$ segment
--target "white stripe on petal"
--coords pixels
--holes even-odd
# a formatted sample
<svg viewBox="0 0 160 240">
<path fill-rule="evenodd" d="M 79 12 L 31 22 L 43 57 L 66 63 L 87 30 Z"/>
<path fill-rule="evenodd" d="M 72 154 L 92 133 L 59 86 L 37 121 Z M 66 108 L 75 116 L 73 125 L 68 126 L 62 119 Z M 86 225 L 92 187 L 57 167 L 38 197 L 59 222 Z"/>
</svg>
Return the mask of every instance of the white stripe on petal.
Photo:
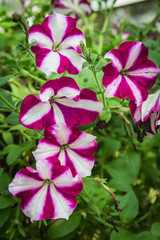
<svg viewBox="0 0 160 240">
<path fill-rule="evenodd" d="M 66 96 L 67 98 L 71 98 L 72 99 L 79 95 L 80 94 L 80 90 L 78 89 L 77 89 L 70 87 L 63 87 L 65 88 L 61 88 L 57 93 L 58 96 Z"/>
<path fill-rule="evenodd" d="M 150 117 L 150 122 L 151 130 L 156 136 L 157 133 L 156 128 L 155 124 L 156 125 L 157 112 L 153 112 L 155 113 L 152 113 Z"/>
<path fill-rule="evenodd" d="M 29 43 L 31 43 L 35 41 L 37 41 L 39 46 L 43 48 L 53 49 L 52 48 L 53 43 L 49 37 L 44 34 L 40 32 L 36 31 L 37 32 L 31 32 L 29 35 Z"/>
<path fill-rule="evenodd" d="M 59 147 L 52 144 L 48 144 L 44 142 L 42 144 L 41 141 L 38 145 L 37 149 L 35 150 L 37 151 L 32 152 L 36 160 L 37 161 L 45 159 L 51 156 L 54 156 L 58 154 L 60 150 Z"/>
<path fill-rule="evenodd" d="M 59 161 L 60 159 L 61 165 L 66 165 L 66 161 L 65 152 L 63 149 L 60 151 L 60 153 L 58 157 Z"/>
<path fill-rule="evenodd" d="M 83 110 L 84 109 L 90 111 L 95 111 L 99 112 L 102 107 L 101 106 L 101 102 L 89 100 L 85 99 L 87 100 L 83 100 L 83 99 L 78 101 L 78 102 L 72 100 L 70 99 L 65 98 L 61 99 L 58 99 L 55 101 L 65 106 L 71 107 L 74 108 L 79 108 Z"/>
<path fill-rule="evenodd" d="M 67 144 L 70 136 L 72 133 L 71 129 L 69 128 L 62 122 L 63 123 L 59 123 L 52 126 L 52 133 L 56 138 L 58 142 L 62 145 L 63 144 Z"/>
<path fill-rule="evenodd" d="M 142 98 L 141 92 L 139 90 L 135 84 L 126 76 L 125 77 L 126 81 L 128 84 L 135 98 L 135 102 L 137 105 L 138 106 L 141 104 L 143 99 Z"/>
<path fill-rule="evenodd" d="M 109 97 L 113 97 L 117 91 L 121 82 L 122 78 L 122 77 L 120 74 L 118 77 L 105 87 L 106 91 L 105 92 L 105 96 L 109 98 Z"/>
<path fill-rule="evenodd" d="M 42 102 L 44 102 L 49 101 L 49 100 L 53 95 L 54 97 L 54 90 L 52 88 L 48 88 L 46 89 L 45 90 L 45 91 L 39 95 L 40 98 Z"/>
<path fill-rule="evenodd" d="M 9 190 L 13 195 L 14 196 L 21 192 L 25 191 L 26 190 L 32 190 L 39 187 L 43 185 L 43 182 L 41 181 L 39 181 L 35 179 L 31 178 L 19 173 L 17 173 L 15 178 L 9 185 Z"/>
<path fill-rule="evenodd" d="M 129 74 L 127 75 L 139 76 L 149 78 L 153 78 L 157 76 L 157 75 L 160 71 L 160 69 L 151 67 L 147 67 L 147 68 L 138 69 L 127 73 Z"/>
<path fill-rule="evenodd" d="M 122 69 L 122 65 L 120 61 L 117 57 L 117 56 L 112 53 L 112 51 L 109 51 L 109 52 L 105 54 L 104 58 L 107 58 L 112 60 L 112 63 L 115 64 L 113 65 L 117 67 L 119 71 Z"/>
<path fill-rule="evenodd" d="M 66 186 L 70 187 L 74 186 L 74 184 L 80 181 L 80 179 L 78 175 L 77 175 L 73 178 L 72 174 L 69 168 L 68 167 L 64 173 L 63 171 L 63 174 L 56 176 L 58 177 L 54 179 L 54 182 L 57 187 L 66 187 Z"/>
<path fill-rule="evenodd" d="M 140 121 L 141 119 L 141 115 L 139 107 L 137 107 L 134 113 L 134 119 L 136 123 Z"/>
<path fill-rule="evenodd" d="M 152 109 L 156 103 L 158 97 L 160 93 L 158 90 L 155 94 L 152 94 L 148 95 L 148 96 L 147 100 L 142 103 L 141 108 L 141 116 L 142 114 L 141 118 L 143 118 L 140 120 L 145 121 L 147 119 L 149 114 L 151 113 Z"/>
<path fill-rule="evenodd" d="M 85 63 L 85 61 L 75 50 L 71 49 L 61 49 L 60 48 L 59 53 L 68 58 L 74 67 L 76 67 L 80 72 L 82 69 L 82 65 L 84 61 Z"/>
<path fill-rule="evenodd" d="M 53 72 L 57 72 L 57 70 L 60 64 L 60 58 L 58 53 L 56 52 L 51 51 L 51 52 L 48 53 L 42 62 L 42 63 L 39 68 L 48 76 Z"/>
<path fill-rule="evenodd" d="M 31 108 L 22 118 L 21 120 L 24 125 L 26 125 L 26 126 L 36 122 L 36 121 L 40 120 L 44 116 L 50 111 L 51 107 L 50 103 L 40 103 L 42 102 L 39 103 Z"/>
<path fill-rule="evenodd" d="M 36 167 L 39 174 L 43 179 L 51 179 L 52 175 L 52 166 L 53 166 L 52 162 L 47 161 L 49 160 L 43 159 L 41 160 L 36 163 Z"/>
<path fill-rule="evenodd" d="M 50 185 L 50 190 L 54 206 L 55 212 L 55 214 L 54 219 L 61 218 L 63 218 L 68 219 L 73 210 L 73 208 L 69 205 L 71 204 L 69 200 L 63 197 L 63 195 L 58 192 L 55 188 L 53 184 Z"/>
<path fill-rule="evenodd" d="M 74 141 L 74 142 L 70 144 L 70 146 L 73 150 L 74 148 L 77 149 L 87 149 L 94 146 L 95 145 L 95 141 L 96 137 L 90 134 L 88 134 L 84 132 Z"/>
<path fill-rule="evenodd" d="M 56 123 L 64 123 L 65 121 L 64 117 L 61 111 L 57 105 L 55 104 L 57 103 L 53 103 L 52 105 L 54 110 L 54 116 Z M 58 101 L 56 98 L 55 102 L 59 102 L 59 98 Z M 72 99 L 71 101 L 73 101 Z"/>
<path fill-rule="evenodd" d="M 137 44 L 133 45 L 129 52 L 128 59 L 127 58 L 125 69 L 131 68 L 133 66 L 137 59 L 142 49 L 142 42 L 137 42 Z"/>
<path fill-rule="evenodd" d="M 67 26 L 67 21 L 66 19 L 67 17 L 63 15 L 56 13 L 54 15 L 50 15 L 49 18 L 49 20 L 48 25 L 52 33 L 52 38 L 53 36 L 55 46 L 59 44 L 61 41 L 65 33 Z"/>
<path fill-rule="evenodd" d="M 79 35 L 73 35 L 66 38 L 64 40 L 61 44 L 61 47 L 64 48 L 71 47 L 69 46 L 74 47 L 72 48 L 79 46 L 77 45 L 81 45 L 80 44 L 81 39 L 85 44 L 85 38 L 83 34 Z"/>
<path fill-rule="evenodd" d="M 76 153 L 77 152 L 70 150 L 72 149 L 66 149 L 67 152 L 69 157 L 73 164 L 76 170 L 81 178 L 88 176 L 92 175 L 91 174 L 91 169 L 93 168 L 94 162 L 92 161 L 90 161 L 86 158 L 84 158 Z"/>
<path fill-rule="evenodd" d="M 43 208 L 45 204 L 45 202 L 47 191 L 48 185 L 47 183 L 43 185 L 43 186 L 34 196 L 25 207 L 23 210 L 26 215 L 31 218 L 31 221 L 35 220 L 39 220 L 41 215 L 43 214 Z"/>
</svg>

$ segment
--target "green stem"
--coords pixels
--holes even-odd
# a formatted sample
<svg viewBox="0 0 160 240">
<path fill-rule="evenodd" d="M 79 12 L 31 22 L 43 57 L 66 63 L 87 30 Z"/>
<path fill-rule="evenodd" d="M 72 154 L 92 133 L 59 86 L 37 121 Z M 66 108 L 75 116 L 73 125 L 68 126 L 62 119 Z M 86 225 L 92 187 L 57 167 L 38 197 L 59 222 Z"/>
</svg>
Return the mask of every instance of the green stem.
<svg viewBox="0 0 160 240">
<path fill-rule="evenodd" d="M 43 84 L 46 82 L 46 81 L 37 77 L 38 76 L 33 75 L 29 72 L 27 70 L 21 69 L 20 71 L 24 76 L 28 76 L 37 81 L 38 83 Z"/>
<path fill-rule="evenodd" d="M 0 97 L 0 101 L 2 101 L 10 110 L 14 112 L 19 113 L 19 111 L 11 104 L 4 98 L 1 96 Z M 7 108 L 7 110 L 8 110 L 8 109 Z"/>
<path fill-rule="evenodd" d="M 92 65 L 91 70 L 94 76 L 97 86 L 98 89 L 102 96 L 102 100 L 104 108 L 106 107 L 106 100 L 104 94 L 104 92 L 101 86 L 97 77 L 96 70 L 95 71 L 95 66 L 93 66 Z"/>
<path fill-rule="evenodd" d="M 105 19 L 104 23 L 103 24 L 101 32 L 99 36 L 99 52 L 98 50 L 100 56 L 102 53 L 104 39 L 104 35 L 106 31 L 106 29 L 108 25 L 110 15 L 112 11 L 114 5 L 117 0 L 113 0 L 113 2 L 111 8 L 106 10 Z"/>
</svg>

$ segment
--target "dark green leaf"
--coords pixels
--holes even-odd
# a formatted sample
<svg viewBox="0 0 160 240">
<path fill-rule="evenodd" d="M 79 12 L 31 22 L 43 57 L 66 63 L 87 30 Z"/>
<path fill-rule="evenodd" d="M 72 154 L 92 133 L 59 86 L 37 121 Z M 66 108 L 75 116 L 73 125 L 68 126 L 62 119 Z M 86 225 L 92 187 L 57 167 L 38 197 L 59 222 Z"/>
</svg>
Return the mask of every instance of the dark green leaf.
<svg viewBox="0 0 160 240">
<path fill-rule="evenodd" d="M 81 218 L 81 215 L 71 215 L 69 219 L 59 224 L 53 224 L 48 230 L 48 235 L 49 239 L 54 239 L 62 237 L 67 235 L 72 232 L 79 226 Z"/>
</svg>

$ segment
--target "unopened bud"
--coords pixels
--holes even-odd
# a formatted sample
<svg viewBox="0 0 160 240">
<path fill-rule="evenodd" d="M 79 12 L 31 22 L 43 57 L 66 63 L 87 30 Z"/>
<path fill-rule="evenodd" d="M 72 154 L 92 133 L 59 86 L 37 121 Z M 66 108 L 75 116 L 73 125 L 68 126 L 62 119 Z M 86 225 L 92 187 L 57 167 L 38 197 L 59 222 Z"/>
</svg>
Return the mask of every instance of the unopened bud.
<svg viewBox="0 0 160 240">
<path fill-rule="evenodd" d="M 21 20 L 21 15 L 16 12 L 15 11 L 12 15 L 13 22 L 20 22 Z"/>
</svg>

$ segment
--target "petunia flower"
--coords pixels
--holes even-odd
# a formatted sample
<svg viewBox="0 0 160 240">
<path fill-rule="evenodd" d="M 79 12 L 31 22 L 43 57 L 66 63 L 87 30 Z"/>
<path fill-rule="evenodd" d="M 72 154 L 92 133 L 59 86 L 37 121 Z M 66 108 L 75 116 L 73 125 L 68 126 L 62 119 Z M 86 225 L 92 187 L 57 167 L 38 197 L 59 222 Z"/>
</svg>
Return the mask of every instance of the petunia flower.
<svg viewBox="0 0 160 240">
<path fill-rule="evenodd" d="M 77 175 L 74 179 L 69 168 L 65 166 L 61 166 L 55 159 L 53 161 L 49 160 L 43 160 L 36 163 L 37 170 L 35 170 L 30 167 L 21 170 L 16 174 L 15 178 L 9 185 L 9 190 L 15 198 L 16 196 L 22 199 L 21 204 L 22 209 L 25 215 L 32 219 L 30 221 L 36 220 L 40 220 L 48 218 L 55 219 L 59 218 L 63 218 L 68 219 L 70 215 L 76 207 L 77 200 L 76 199 L 76 195 L 80 193 L 83 187 L 81 179 Z"/>
<path fill-rule="evenodd" d="M 157 131 L 160 126 L 160 91 L 158 91 L 153 94 L 150 94 L 148 97 L 146 101 L 144 101 L 141 105 L 137 106 L 134 102 L 135 101 L 130 101 L 130 102 L 129 106 L 133 117 L 135 122 L 138 123 L 144 122 L 148 122 L 148 132 L 150 132 L 154 134 L 157 134 Z"/>
<path fill-rule="evenodd" d="M 44 158 L 48 159 L 49 158 L 56 157 L 60 160 L 61 164 L 69 167 L 74 177 L 78 174 L 81 178 L 87 176 L 91 175 L 91 169 L 93 168 L 94 162 L 93 154 L 97 149 L 98 145 L 95 139 L 96 137 L 92 135 L 78 130 L 78 127 L 68 128 L 65 124 L 61 123 L 62 124 L 56 124 L 51 126 L 47 129 L 45 129 L 44 133 L 45 137 L 39 143 L 36 151 L 32 152 L 34 156 L 37 161 L 44 159 Z"/>
<path fill-rule="evenodd" d="M 61 78 L 53 80 L 48 81 L 42 86 L 41 91 L 39 96 L 33 95 L 28 95 L 23 101 L 21 106 L 19 120 L 21 124 L 28 128 L 33 129 L 41 130 L 57 122 L 62 122 L 69 126 L 75 126 L 84 125 L 91 122 L 96 120 L 103 107 L 102 103 L 98 101 L 95 92 L 88 89 L 84 89 L 80 90 L 74 79 L 67 77 L 61 77 Z"/>
<path fill-rule="evenodd" d="M 119 47 L 119 49 L 114 49 L 105 54 L 105 58 L 108 58 L 112 60 L 111 63 L 107 64 L 103 69 L 104 74 L 103 79 L 103 84 L 106 89 L 105 96 L 108 97 L 117 97 L 123 99 L 128 98 L 134 101 L 138 106 L 147 99 L 148 94 L 147 89 L 149 89 L 153 86 L 160 71 L 152 61 L 148 59 L 148 50 L 142 42 L 123 42 Z"/>
<path fill-rule="evenodd" d="M 70 15 L 74 17 L 78 18 L 78 16 L 85 13 L 87 15 L 91 13 L 91 8 L 90 3 L 86 0 L 55 0 L 54 3 L 55 4 L 54 11 L 57 12 L 62 13 L 66 15 Z"/>
<path fill-rule="evenodd" d="M 47 17 L 46 17 L 42 23 L 37 25 L 32 26 L 29 30 L 29 43 L 37 41 L 36 46 L 32 46 L 31 49 L 36 55 L 36 64 L 39 69 L 47 75 L 50 75 L 52 72 L 61 73 L 68 71 L 69 74 L 78 74 L 82 69 L 82 65 L 85 60 L 79 55 L 82 54 L 79 44 L 81 40 L 85 43 L 85 38 L 83 34 L 80 30 L 76 28 L 76 19 L 59 14 L 56 13 Z"/>
</svg>

